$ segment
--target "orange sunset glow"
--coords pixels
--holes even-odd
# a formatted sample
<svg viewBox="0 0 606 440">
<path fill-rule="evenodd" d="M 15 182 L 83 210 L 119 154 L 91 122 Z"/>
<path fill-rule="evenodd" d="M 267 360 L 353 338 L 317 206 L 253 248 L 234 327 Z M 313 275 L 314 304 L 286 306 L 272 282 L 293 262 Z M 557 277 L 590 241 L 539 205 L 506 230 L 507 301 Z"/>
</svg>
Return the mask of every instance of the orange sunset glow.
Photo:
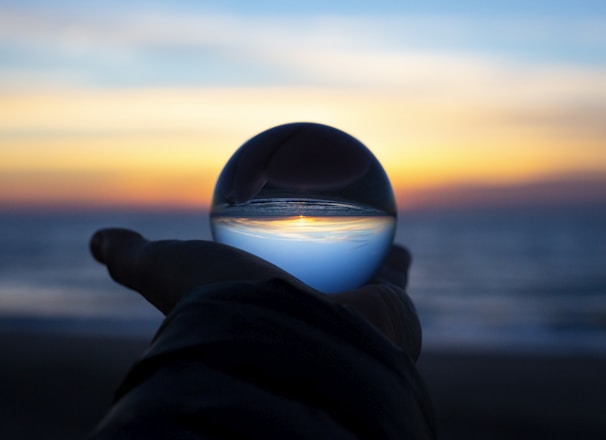
<svg viewBox="0 0 606 440">
<path fill-rule="evenodd" d="M 219 80 L 190 84 L 142 84 L 109 86 L 88 81 L 70 81 L 70 75 L 89 75 L 88 56 L 98 50 L 113 63 L 135 63 L 142 37 L 159 44 L 153 35 L 121 35 L 122 50 L 93 28 L 74 50 L 70 34 L 61 34 L 50 12 L 46 10 L 47 26 L 36 30 L 13 27 L 2 34 L 29 44 L 32 51 L 49 44 L 58 52 L 69 46 L 68 56 L 83 64 L 64 68 L 65 77 L 20 69 L 0 75 L 0 206 L 153 206 L 207 207 L 217 175 L 233 152 L 246 140 L 265 129 L 288 122 L 309 121 L 332 125 L 358 138 L 373 151 L 391 178 L 401 209 L 430 205 L 452 204 L 452 199 L 483 202 L 477 191 L 498 188 L 497 195 L 509 188 L 523 196 L 525 185 L 549 180 L 551 193 L 572 180 L 581 181 L 584 193 L 604 197 L 602 177 L 606 175 L 606 133 L 602 119 L 606 108 L 606 68 L 598 63 L 578 63 L 562 58 L 542 63 L 521 61 L 511 54 L 475 53 L 468 48 L 426 51 L 390 45 L 354 49 L 341 40 L 328 40 L 324 46 L 304 42 L 296 29 L 291 33 L 269 20 L 267 32 L 277 38 L 263 40 L 267 46 L 252 63 L 275 65 L 277 58 L 290 73 L 274 84 L 222 84 Z M 295 55 L 279 45 L 280 32 L 288 34 L 289 42 L 300 49 Z M 218 41 L 218 45 L 247 48 L 246 41 Z M 32 14 L 14 9 L 11 14 L 26 23 Z M 177 26 L 182 16 L 168 17 L 165 24 Z M 254 18 L 240 17 L 250 28 L 257 26 Z M 62 36 L 47 43 L 42 38 L 46 35 Z M 164 28 L 164 39 L 176 37 Z M 569 199 L 576 197 L 573 189 L 565 193 Z M 537 191 L 536 200 L 550 196 Z M 596 30 L 598 44 L 604 35 Z"/>
</svg>

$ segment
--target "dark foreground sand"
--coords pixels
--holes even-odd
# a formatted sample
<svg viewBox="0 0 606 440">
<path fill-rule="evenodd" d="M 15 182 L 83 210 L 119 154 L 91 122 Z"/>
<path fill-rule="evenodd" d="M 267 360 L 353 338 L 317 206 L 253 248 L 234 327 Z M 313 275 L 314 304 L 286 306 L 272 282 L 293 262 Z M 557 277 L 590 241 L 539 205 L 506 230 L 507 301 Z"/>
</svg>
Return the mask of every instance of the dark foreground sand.
<svg viewBox="0 0 606 440">
<path fill-rule="evenodd" d="M 418 365 L 433 396 L 439 422 L 440 439 L 606 439 L 606 359 L 593 358 L 521 355 L 517 356 L 425 351 Z M 129 366 L 146 347 L 146 341 L 17 333 L 0 333 L 0 439 L 60 439 L 83 438 L 108 408 L 115 388 Z"/>
</svg>

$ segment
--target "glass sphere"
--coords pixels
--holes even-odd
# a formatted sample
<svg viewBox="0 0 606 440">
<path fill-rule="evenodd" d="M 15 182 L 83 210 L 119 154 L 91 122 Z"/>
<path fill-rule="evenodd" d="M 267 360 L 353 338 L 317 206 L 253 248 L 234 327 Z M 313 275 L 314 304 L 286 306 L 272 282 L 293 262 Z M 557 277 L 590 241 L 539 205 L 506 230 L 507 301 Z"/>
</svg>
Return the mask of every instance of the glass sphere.
<svg viewBox="0 0 606 440">
<path fill-rule="evenodd" d="M 327 293 L 346 291 L 358 287 L 370 279 L 381 264 L 392 244 L 396 226 L 396 205 L 391 185 L 381 165 L 370 151 L 359 141 L 340 130 L 324 125 L 312 123 L 293 123 L 275 127 L 258 134 L 240 147 L 228 162 L 219 176 L 214 192 L 210 215 L 212 232 L 214 240 L 252 253 L 278 266 L 317 290 Z"/>
</svg>

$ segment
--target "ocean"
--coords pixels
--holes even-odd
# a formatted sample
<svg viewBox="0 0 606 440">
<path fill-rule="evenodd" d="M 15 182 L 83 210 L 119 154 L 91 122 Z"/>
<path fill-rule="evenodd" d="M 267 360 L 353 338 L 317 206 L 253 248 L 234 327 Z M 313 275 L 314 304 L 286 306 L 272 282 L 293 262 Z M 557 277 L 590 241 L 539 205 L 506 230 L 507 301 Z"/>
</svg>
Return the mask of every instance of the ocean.
<svg viewBox="0 0 606 440">
<path fill-rule="evenodd" d="M 425 347 L 430 349 L 479 350 L 502 352 L 547 352 L 606 356 L 606 206 L 585 206 L 572 208 L 523 208 L 401 212 L 398 219 L 396 241 L 407 246 L 414 255 L 408 291 L 416 305 L 423 325 Z M 19 332 L 58 332 L 87 335 L 152 336 L 162 319 L 161 314 L 135 293 L 115 284 L 109 277 L 104 267 L 94 261 L 88 251 L 88 239 L 97 228 L 115 226 L 134 228 L 150 239 L 210 239 L 208 212 L 200 211 L 106 211 L 79 212 L 0 212 L 0 330 Z"/>
</svg>

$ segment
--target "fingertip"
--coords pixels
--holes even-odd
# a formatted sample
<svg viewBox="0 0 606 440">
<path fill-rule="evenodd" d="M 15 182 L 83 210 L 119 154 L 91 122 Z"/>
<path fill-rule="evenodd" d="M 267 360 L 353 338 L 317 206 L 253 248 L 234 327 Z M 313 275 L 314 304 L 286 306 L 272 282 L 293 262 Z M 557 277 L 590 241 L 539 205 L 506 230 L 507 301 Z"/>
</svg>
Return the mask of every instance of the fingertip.
<svg viewBox="0 0 606 440">
<path fill-rule="evenodd" d="M 401 280 L 395 284 L 400 284 L 405 281 L 412 261 L 412 255 L 406 248 L 398 244 L 394 244 L 389 251 L 379 272 L 379 276 L 388 279 L 392 279 L 392 281 Z"/>
<path fill-rule="evenodd" d="M 394 244 L 390 250 L 387 258 L 390 264 L 394 269 L 398 269 L 403 271 L 407 271 L 411 265 L 412 259 L 412 255 L 410 251 L 405 247 L 398 244 Z"/>
<path fill-rule="evenodd" d="M 89 243 L 89 248 L 92 255 L 97 261 L 101 263 L 105 263 L 105 259 L 103 254 L 103 250 L 104 234 L 103 230 L 97 230 L 92 236 Z"/>
<path fill-rule="evenodd" d="M 89 243 L 89 248 L 92 255 L 97 261 L 103 264 L 107 264 L 111 251 L 118 246 L 122 246 L 125 244 L 143 240 L 145 238 L 140 234 L 132 230 L 120 228 L 104 228 L 96 231 L 92 236 Z"/>
</svg>

